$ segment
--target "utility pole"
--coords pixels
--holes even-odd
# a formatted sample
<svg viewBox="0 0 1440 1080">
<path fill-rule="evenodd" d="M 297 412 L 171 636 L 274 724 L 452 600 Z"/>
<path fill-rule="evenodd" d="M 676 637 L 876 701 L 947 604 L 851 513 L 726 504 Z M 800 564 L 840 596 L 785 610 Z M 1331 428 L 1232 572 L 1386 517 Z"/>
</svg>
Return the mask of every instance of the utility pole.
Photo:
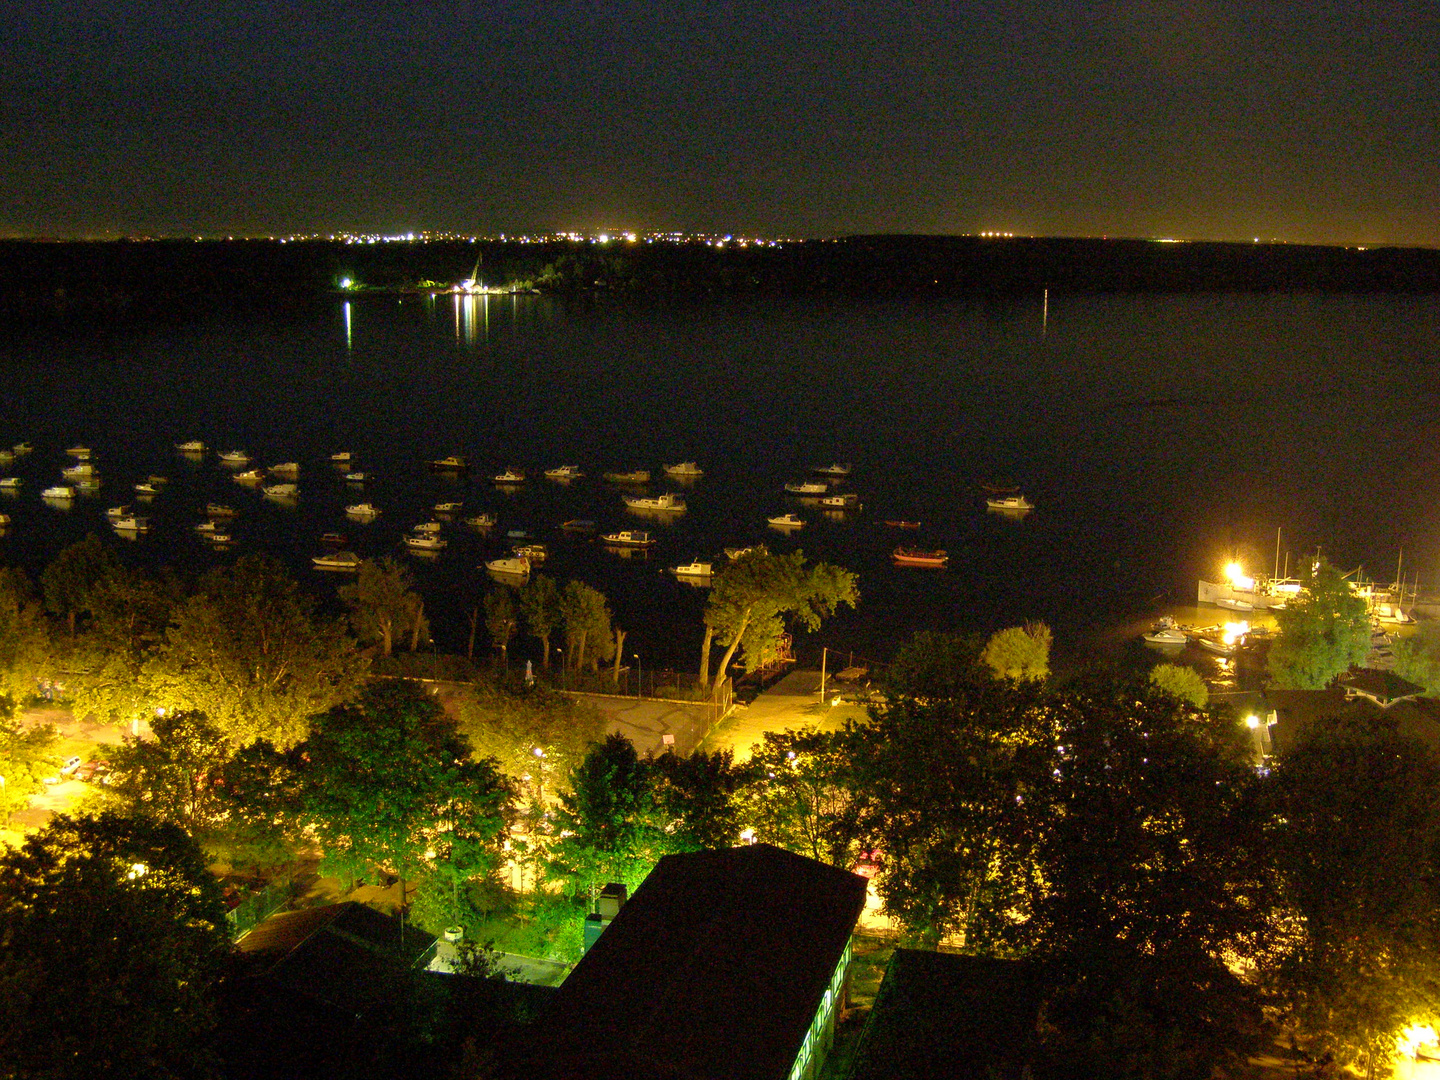
<svg viewBox="0 0 1440 1080">
<path fill-rule="evenodd" d="M 822 668 L 819 695 L 821 701 L 825 701 L 825 688 L 827 673 L 827 669 L 828 649 L 822 645 Z"/>
</svg>

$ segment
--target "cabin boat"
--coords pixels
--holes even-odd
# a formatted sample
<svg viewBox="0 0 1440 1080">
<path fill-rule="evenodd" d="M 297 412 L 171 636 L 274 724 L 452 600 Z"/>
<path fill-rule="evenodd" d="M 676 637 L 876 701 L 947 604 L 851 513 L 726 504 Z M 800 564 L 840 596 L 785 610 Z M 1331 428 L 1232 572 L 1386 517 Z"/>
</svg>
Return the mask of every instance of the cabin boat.
<svg viewBox="0 0 1440 1080">
<path fill-rule="evenodd" d="M 12 450 L 14 454 L 19 455 L 27 454 L 33 451 L 33 444 L 27 441 L 22 441 L 12 446 Z"/>
<path fill-rule="evenodd" d="M 88 460 L 94 451 L 90 448 L 85 446 L 78 445 L 66 449 L 65 453 L 80 460 Z M 20 450 L 20 445 L 29 445 L 27 444 L 17 444 L 16 451 L 22 453 L 27 451 Z"/>
<path fill-rule="evenodd" d="M 697 561 L 675 567 L 673 571 L 677 577 L 702 577 L 709 578 L 713 572 L 713 563 Z"/>
<path fill-rule="evenodd" d="M 458 501 L 449 501 L 435 504 L 433 508 L 434 512 L 439 513 L 451 514 L 459 512 L 463 507 L 463 503 Z"/>
<path fill-rule="evenodd" d="M 106 510 L 107 519 L 112 521 L 124 517 L 131 516 L 132 510 L 130 506 L 126 505 L 111 507 Z"/>
<path fill-rule="evenodd" d="M 332 531 L 321 534 L 319 538 L 320 542 L 328 546 L 343 546 L 346 542 L 346 537 L 342 533 Z"/>
<path fill-rule="evenodd" d="M 656 496 L 646 496 L 624 495 L 623 500 L 630 509 L 679 513 L 685 511 L 687 507 L 683 496 L 670 493 L 663 493 Z"/>
<path fill-rule="evenodd" d="M 367 474 L 363 471 L 345 472 L 343 479 L 348 483 L 358 484 L 365 482 L 367 478 Z"/>
<path fill-rule="evenodd" d="M 497 575 L 517 577 L 524 577 L 529 575 L 531 568 L 531 562 L 528 558 L 521 556 L 504 557 L 486 561 L 484 565 L 487 570 Z"/>
<path fill-rule="evenodd" d="M 222 465 L 233 466 L 242 466 L 248 464 L 252 458 L 246 451 L 237 449 L 225 452 L 221 452 L 218 456 L 218 460 Z"/>
<path fill-rule="evenodd" d="M 562 465 L 545 470 L 544 475 L 547 479 L 558 481 L 568 481 L 579 478 L 583 475 L 578 465 Z"/>
<path fill-rule="evenodd" d="M 268 478 L 265 470 L 257 468 L 237 473 L 233 477 L 237 482 L 244 483 L 259 483 Z"/>
<path fill-rule="evenodd" d="M 498 485 L 515 485 L 524 483 L 526 479 L 524 471 L 511 467 L 507 467 L 505 471 L 493 477 L 493 482 Z"/>
<path fill-rule="evenodd" d="M 56 485 L 43 490 L 41 494 L 43 499 L 52 500 L 70 500 L 74 498 L 75 492 L 72 487 L 64 485 Z"/>
<path fill-rule="evenodd" d="M 200 454 L 205 452 L 207 448 L 205 443 L 200 440 L 190 440 L 185 442 L 175 444 L 176 451 L 186 454 Z"/>
<path fill-rule="evenodd" d="M 648 532 L 640 530 L 621 530 L 616 532 L 602 535 L 601 540 L 606 544 L 618 546 L 625 546 L 644 547 L 653 545 L 656 541 Z"/>
<path fill-rule="evenodd" d="M 149 531 L 149 519 L 132 515 L 111 519 L 111 526 L 119 532 L 138 532 Z"/>
<path fill-rule="evenodd" d="M 83 479 L 98 476 L 98 471 L 94 464 L 88 461 L 83 461 L 76 464 L 62 469 L 62 475 L 68 479 Z"/>
<path fill-rule="evenodd" d="M 418 550 L 433 551 L 438 551 L 448 546 L 448 541 L 430 532 L 424 532 L 416 534 L 408 535 L 403 538 L 407 547 Z"/>
<path fill-rule="evenodd" d="M 548 550 L 544 544 L 531 543 L 529 544 L 520 544 L 512 546 L 512 552 L 515 556 L 529 559 L 532 564 L 543 563 L 548 556 Z"/>
<path fill-rule="evenodd" d="M 205 536 L 212 536 L 220 532 L 222 527 L 215 521 L 211 520 L 197 524 L 193 527 L 196 533 Z"/>
<path fill-rule="evenodd" d="M 852 468 L 851 463 L 832 463 L 824 466 L 813 467 L 811 471 L 817 475 L 840 478 L 847 477 L 851 474 Z"/>
<path fill-rule="evenodd" d="M 441 530 L 441 523 L 437 521 L 430 521 L 426 522 L 421 522 L 412 527 L 411 532 L 415 534 L 434 535 L 438 535 Z"/>
<path fill-rule="evenodd" d="M 374 518 L 382 512 L 379 508 L 368 502 L 362 502 L 362 503 L 350 505 L 345 508 L 346 515 L 353 518 Z"/>
<path fill-rule="evenodd" d="M 318 569 L 354 572 L 358 570 L 359 566 L 363 560 L 356 553 L 349 551 L 339 551 L 318 556 L 312 558 L 312 564 Z"/>
<path fill-rule="evenodd" d="M 1013 512 L 1026 512 L 1033 509 L 1033 506 L 1023 495 L 1018 494 L 1014 495 L 999 495 L 987 496 L 986 503 L 988 509 Z"/>
<path fill-rule="evenodd" d="M 238 511 L 228 505 L 211 503 L 206 503 L 205 512 L 207 516 L 213 519 L 232 519 L 238 516 Z"/>
<path fill-rule="evenodd" d="M 560 527 L 563 531 L 577 533 L 591 533 L 595 531 L 597 527 L 593 520 L 585 519 L 570 519 L 563 523 Z"/>
<path fill-rule="evenodd" d="M 137 494 L 145 496 L 154 496 L 160 493 L 160 486 L 150 481 L 145 481 L 134 484 L 134 490 Z"/>
<path fill-rule="evenodd" d="M 293 483 L 281 483 L 263 486 L 262 491 L 267 497 L 284 499 L 297 497 L 298 493 L 298 485 Z"/>
<path fill-rule="evenodd" d="M 767 518 L 767 523 L 772 526 L 784 529 L 796 529 L 804 526 L 806 522 L 792 511 L 781 515 Z"/>
<path fill-rule="evenodd" d="M 292 462 L 285 462 L 270 467 L 268 471 L 271 475 L 279 477 L 294 478 L 298 477 L 299 471 L 299 467 L 298 463 Z"/>
<path fill-rule="evenodd" d="M 467 459 L 458 455 L 453 455 L 429 461 L 428 466 L 432 471 L 449 472 L 462 472 L 467 471 L 469 467 Z"/>
<path fill-rule="evenodd" d="M 783 486 L 786 493 L 798 495 L 821 495 L 829 491 L 828 483 L 812 481 L 802 481 L 800 482 L 788 482 Z"/>
<path fill-rule="evenodd" d="M 851 492 L 829 495 L 820 499 L 819 504 L 822 508 L 830 510 L 851 510 L 860 508 L 859 495 Z"/>
<path fill-rule="evenodd" d="M 497 523 L 497 519 L 495 515 L 487 513 L 481 513 L 464 519 L 466 524 L 476 528 L 485 529 L 494 527 Z"/>
<path fill-rule="evenodd" d="M 693 461 L 687 461 L 676 464 L 662 466 L 664 472 L 671 477 L 684 478 L 698 478 L 703 476 L 703 470 Z"/>
<path fill-rule="evenodd" d="M 603 473 L 603 479 L 608 482 L 626 484 L 644 484 L 649 482 L 651 478 L 651 472 L 647 469 L 636 469 L 627 472 L 615 471 Z"/>
<path fill-rule="evenodd" d="M 352 453 L 349 451 L 340 451 L 330 455 L 330 462 L 338 464 L 348 464 L 352 459 Z"/>
<path fill-rule="evenodd" d="M 21 486 L 22 480 L 17 477 L 4 477 L 0 479 L 0 490 L 18 490 Z"/>
<path fill-rule="evenodd" d="M 948 554 L 944 549 L 932 550 L 927 550 L 903 546 L 899 546 L 892 553 L 892 559 L 898 565 L 932 568 L 944 568 L 948 562 Z"/>
</svg>

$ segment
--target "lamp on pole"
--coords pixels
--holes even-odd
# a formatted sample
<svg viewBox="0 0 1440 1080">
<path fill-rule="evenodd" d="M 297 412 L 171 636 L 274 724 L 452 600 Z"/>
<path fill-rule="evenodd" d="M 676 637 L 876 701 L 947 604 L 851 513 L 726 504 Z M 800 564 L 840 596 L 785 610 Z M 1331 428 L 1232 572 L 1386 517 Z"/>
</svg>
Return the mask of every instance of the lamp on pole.
<svg viewBox="0 0 1440 1080">
<path fill-rule="evenodd" d="M 643 670 L 641 666 L 641 659 L 638 653 L 633 653 L 633 657 L 636 663 L 637 675 L 637 700 L 643 698 Z"/>
</svg>

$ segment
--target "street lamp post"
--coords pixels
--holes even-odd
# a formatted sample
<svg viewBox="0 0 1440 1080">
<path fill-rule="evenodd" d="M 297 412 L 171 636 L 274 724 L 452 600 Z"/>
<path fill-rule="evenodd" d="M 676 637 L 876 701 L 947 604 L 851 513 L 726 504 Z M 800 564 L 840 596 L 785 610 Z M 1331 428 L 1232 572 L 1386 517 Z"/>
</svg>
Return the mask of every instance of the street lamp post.
<svg viewBox="0 0 1440 1080">
<path fill-rule="evenodd" d="M 632 657 L 635 659 L 637 672 L 637 700 L 643 699 L 643 671 L 639 654 L 635 653 Z"/>
</svg>

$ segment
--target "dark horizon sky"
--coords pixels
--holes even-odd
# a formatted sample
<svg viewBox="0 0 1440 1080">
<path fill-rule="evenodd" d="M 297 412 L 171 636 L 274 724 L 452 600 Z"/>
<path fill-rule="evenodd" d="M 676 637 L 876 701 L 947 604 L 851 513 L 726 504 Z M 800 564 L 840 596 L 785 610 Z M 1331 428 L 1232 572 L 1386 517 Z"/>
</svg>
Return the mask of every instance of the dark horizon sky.
<svg viewBox="0 0 1440 1080">
<path fill-rule="evenodd" d="M 1425 3 L 1047 2 L 700 3 L 318 0 L 308 3 L 19 0 L 0 15 L 0 236 L 412 231 L 675 230 L 799 236 L 902 232 L 1157 236 L 1440 246 L 1440 4 Z"/>
</svg>

